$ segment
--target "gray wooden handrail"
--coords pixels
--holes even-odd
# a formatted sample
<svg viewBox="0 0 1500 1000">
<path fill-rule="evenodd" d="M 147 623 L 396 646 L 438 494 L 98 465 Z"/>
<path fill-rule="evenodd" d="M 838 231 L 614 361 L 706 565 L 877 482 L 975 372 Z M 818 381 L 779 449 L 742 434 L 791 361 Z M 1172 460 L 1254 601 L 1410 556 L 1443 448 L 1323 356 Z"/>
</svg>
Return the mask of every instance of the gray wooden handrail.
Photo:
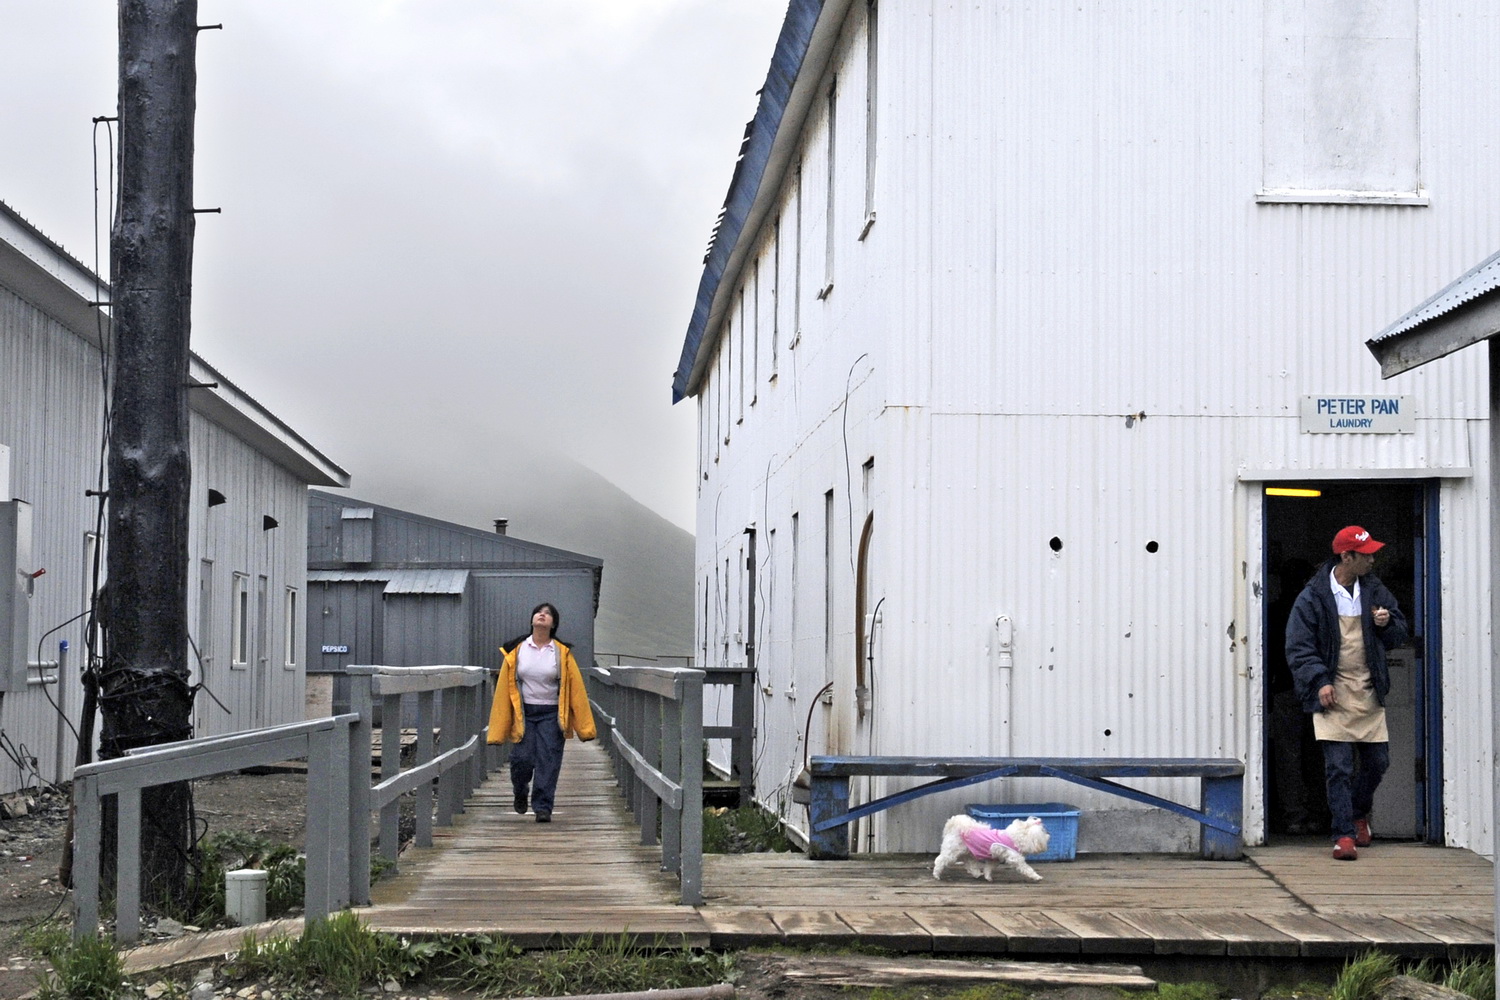
<svg viewBox="0 0 1500 1000">
<path fill-rule="evenodd" d="M 662 868 L 678 874 L 683 905 L 699 905 L 703 902 L 702 883 L 703 671 L 689 668 L 620 665 L 583 668 L 599 734 L 605 739 L 619 784 L 641 829 L 641 845 L 655 845 L 658 821 L 661 829 Z"/>
<path fill-rule="evenodd" d="M 446 825 L 499 762 L 498 749 L 485 744 L 493 673 L 474 666 L 391 667 L 363 665 L 350 667 L 352 713 L 219 736 L 132 749 L 121 757 L 82 766 L 75 770 L 74 936 L 97 934 L 100 914 L 100 846 L 104 795 L 117 796 L 115 937 L 124 944 L 140 938 L 140 850 L 141 790 L 300 758 L 308 759 L 305 916 L 311 922 L 349 905 L 370 903 L 370 814 L 380 811 L 380 853 L 394 863 L 398 849 L 400 795 L 412 790 L 416 799 L 416 839 L 419 846 L 431 846 L 433 819 L 432 782 L 438 781 L 437 824 Z M 417 751 L 415 765 L 402 772 L 400 760 L 402 695 L 416 695 Z M 371 784 L 375 698 L 382 700 L 381 781 Z M 439 742 L 434 740 L 434 697 L 444 691 Z"/>
<path fill-rule="evenodd" d="M 140 930 L 140 850 L 141 794 L 142 789 L 298 758 L 308 759 L 306 857 L 304 907 L 307 920 L 317 920 L 348 904 L 350 823 L 348 775 L 358 715 L 348 714 L 267 729 L 137 749 L 121 757 L 81 766 L 75 770 L 73 792 L 75 807 L 74 938 L 97 934 L 99 922 L 100 852 L 103 795 L 117 796 L 116 851 L 116 939 L 126 943 L 137 941 Z"/>
</svg>

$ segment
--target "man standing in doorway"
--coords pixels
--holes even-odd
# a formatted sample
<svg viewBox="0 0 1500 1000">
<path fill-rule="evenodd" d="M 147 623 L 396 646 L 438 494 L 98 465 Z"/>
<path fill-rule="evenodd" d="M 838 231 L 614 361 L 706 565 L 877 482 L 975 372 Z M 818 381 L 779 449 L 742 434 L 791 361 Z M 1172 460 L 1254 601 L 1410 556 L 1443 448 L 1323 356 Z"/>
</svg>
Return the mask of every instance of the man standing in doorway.
<svg viewBox="0 0 1500 1000">
<path fill-rule="evenodd" d="M 1357 848 L 1371 844 L 1369 816 L 1375 792 L 1390 762 L 1384 700 L 1391 686 L 1385 652 L 1408 641 L 1407 624 L 1392 593 L 1371 572 L 1375 553 L 1384 546 L 1360 526 L 1348 526 L 1336 533 L 1332 545 L 1334 556 L 1311 579 L 1296 600 L 1287 623 L 1286 655 L 1304 711 L 1313 713 L 1314 733 L 1323 748 L 1328 802 L 1332 816 L 1333 858 L 1340 860 L 1357 860 Z"/>
</svg>

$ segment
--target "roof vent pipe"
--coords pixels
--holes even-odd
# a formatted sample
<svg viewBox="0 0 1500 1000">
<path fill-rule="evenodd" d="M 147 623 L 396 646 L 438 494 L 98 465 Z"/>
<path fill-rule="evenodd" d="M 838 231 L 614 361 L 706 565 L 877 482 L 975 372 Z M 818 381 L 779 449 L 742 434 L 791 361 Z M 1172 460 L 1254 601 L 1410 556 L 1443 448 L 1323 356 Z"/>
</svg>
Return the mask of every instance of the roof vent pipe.
<svg viewBox="0 0 1500 1000">
<path fill-rule="evenodd" d="M 497 518 L 493 521 L 495 533 L 501 535 L 507 535 L 508 519 L 502 518 Z"/>
</svg>

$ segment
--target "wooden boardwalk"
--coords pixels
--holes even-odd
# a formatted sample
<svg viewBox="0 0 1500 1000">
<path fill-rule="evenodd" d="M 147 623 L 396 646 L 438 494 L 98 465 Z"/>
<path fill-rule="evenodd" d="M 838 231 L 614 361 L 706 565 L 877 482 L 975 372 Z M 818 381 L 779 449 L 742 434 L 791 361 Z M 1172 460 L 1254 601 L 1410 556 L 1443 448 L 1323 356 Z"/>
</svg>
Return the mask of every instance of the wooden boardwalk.
<svg viewBox="0 0 1500 1000">
<path fill-rule="evenodd" d="M 726 948 L 763 944 L 866 944 L 900 951 L 1004 954 L 1343 957 L 1376 945 L 1417 957 L 1488 951 L 1493 943 L 1493 868 L 1487 860 L 1466 851 L 1379 840 L 1354 863 L 1335 862 L 1321 839 L 1249 850 L 1245 862 L 1216 862 L 1183 855 L 1083 855 L 1076 862 L 1039 865 L 1043 883 L 1021 882 L 998 872 L 992 884 L 952 871 L 940 882 L 930 876 L 930 855 L 865 855 L 843 862 L 813 862 L 798 854 L 707 855 L 704 864 L 705 906 L 676 906 L 677 885 L 660 870 L 659 850 L 640 846 L 599 744 L 569 744 L 553 823 L 544 826 L 513 812 L 508 779 L 499 772 L 483 787 L 453 827 L 435 832 L 436 846 L 403 854 L 400 874 L 376 885 L 373 906 L 360 912 L 372 927 L 400 932 L 487 932 L 507 935 L 523 946 L 555 944 L 581 937 L 624 934 L 645 941 Z"/>
</svg>

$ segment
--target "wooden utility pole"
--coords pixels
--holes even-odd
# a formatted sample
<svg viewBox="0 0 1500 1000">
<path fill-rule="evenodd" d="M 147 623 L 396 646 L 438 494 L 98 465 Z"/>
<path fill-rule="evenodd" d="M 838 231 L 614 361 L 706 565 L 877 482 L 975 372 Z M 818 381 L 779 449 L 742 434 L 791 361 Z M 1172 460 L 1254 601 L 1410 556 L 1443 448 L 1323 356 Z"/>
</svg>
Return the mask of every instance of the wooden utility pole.
<svg viewBox="0 0 1500 1000">
<path fill-rule="evenodd" d="M 193 177 L 197 0 L 119 0 L 119 198 L 111 236 L 113 376 L 108 457 L 108 543 L 105 658 L 100 677 L 101 759 L 115 757 L 132 748 L 190 738 L 192 699 L 187 656 L 188 532 L 190 474 L 188 389 L 191 280 L 194 229 Z M 149 789 L 142 802 L 142 900 L 159 905 L 184 899 L 190 838 L 187 784 Z"/>
</svg>

